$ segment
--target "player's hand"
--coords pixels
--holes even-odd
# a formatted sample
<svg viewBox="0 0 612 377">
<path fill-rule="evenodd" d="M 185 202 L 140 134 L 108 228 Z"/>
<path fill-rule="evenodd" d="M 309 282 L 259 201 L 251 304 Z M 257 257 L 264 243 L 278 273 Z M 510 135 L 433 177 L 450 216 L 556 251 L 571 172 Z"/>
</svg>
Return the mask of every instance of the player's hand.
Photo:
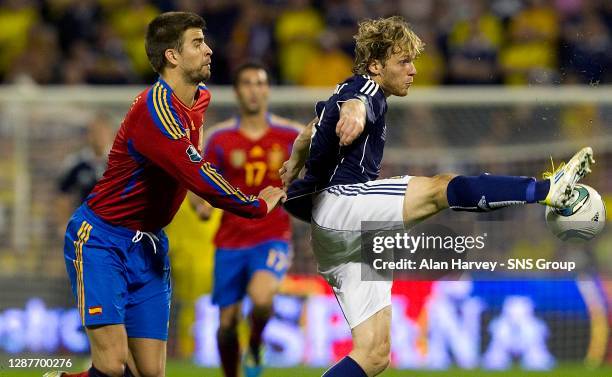
<svg viewBox="0 0 612 377">
<path fill-rule="evenodd" d="M 298 163 L 290 158 L 289 160 L 285 161 L 282 166 L 279 170 L 279 174 L 283 185 L 283 189 L 286 191 L 291 183 L 297 178 L 299 174 L 301 169 L 298 168 Z"/>
<path fill-rule="evenodd" d="M 336 126 L 336 134 L 340 139 L 339 146 L 346 146 L 351 144 L 364 131 L 365 125 L 365 105 L 359 100 L 351 100 L 344 103 L 341 108 L 339 120 Z"/>
<path fill-rule="evenodd" d="M 280 203 L 284 202 L 287 198 L 286 193 L 282 189 L 277 187 L 268 186 L 259 193 L 258 198 L 262 199 L 266 202 L 268 211 L 267 213 L 269 213 Z"/>
</svg>

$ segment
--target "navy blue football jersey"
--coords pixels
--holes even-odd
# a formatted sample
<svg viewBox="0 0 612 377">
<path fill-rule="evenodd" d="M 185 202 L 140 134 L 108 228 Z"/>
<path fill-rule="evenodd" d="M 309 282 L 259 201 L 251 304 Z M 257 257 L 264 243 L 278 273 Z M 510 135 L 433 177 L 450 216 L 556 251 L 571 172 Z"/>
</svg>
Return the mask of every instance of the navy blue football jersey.
<svg viewBox="0 0 612 377">
<path fill-rule="evenodd" d="M 330 186 L 361 183 L 377 179 L 380 172 L 386 135 L 385 115 L 387 108 L 386 98 L 380 86 L 367 75 L 355 75 L 338 85 L 332 96 L 326 101 L 318 102 L 315 109 L 318 119 L 311 142 L 309 157 L 306 163 L 306 173 L 304 178 L 295 181 L 289 186 L 288 197 L 285 207 L 291 214 L 305 221 L 310 221 L 312 203 L 310 194 L 320 191 Z M 341 147 L 339 143 L 339 138 L 336 134 L 336 126 L 339 119 L 340 108 L 343 103 L 352 99 L 361 100 L 366 106 L 366 123 L 365 128 L 361 135 L 349 145 Z"/>
</svg>

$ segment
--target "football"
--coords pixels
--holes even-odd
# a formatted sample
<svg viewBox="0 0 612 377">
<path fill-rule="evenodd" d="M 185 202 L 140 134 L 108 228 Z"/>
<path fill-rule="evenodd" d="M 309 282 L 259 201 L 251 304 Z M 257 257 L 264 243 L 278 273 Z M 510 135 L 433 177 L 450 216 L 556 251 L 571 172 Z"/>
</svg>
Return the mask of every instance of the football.
<svg viewBox="0 0 612 377">
<path fill-rule="evenodd" d="M 605 225 L 606 215 L 606 210 L 605 205 L 599 193 L 590 186 L 582 184 L 577 184 L 569 201 L 568 207 L 562 209 L 558 209 L 551 207 L 546 207 L 545 215 L 547 226 L 554 235 L 564 241 L 587 241 L 593 238 L 602 231 Z"/>
</svg>

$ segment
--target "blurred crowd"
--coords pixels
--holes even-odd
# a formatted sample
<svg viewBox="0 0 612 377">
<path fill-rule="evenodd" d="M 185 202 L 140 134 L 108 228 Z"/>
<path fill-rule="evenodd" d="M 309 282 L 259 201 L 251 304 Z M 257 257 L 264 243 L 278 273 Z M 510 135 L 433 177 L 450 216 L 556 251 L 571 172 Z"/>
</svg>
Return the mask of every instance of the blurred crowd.
<svg viewBox="0 0 612 377">
<path fill-rule="evenodd" d="M 611 83 L 612 75 L 604 69 L 612 63 L 612 0 L 247 0 L 0 0 L 0 82 L 34 82 L 40 84 L 132 84 L 147 83 L 156 78 L 149 65 L 144 49 L 144 35 L 148 22 L 161 12 L 172 10 L 192 11 L 202 15 L 207 22 L 206 39 L 214 51 L 212 84 L 229 84 L 233 67 L 248 59 L 263 61 L 269 68 L 275 83 L 308 86 L 331 86 L 344 79 L 351 72 L 353 39 L 359 20 L 399 14 L 406 18 L 426 43 L 426 51 L 417 61 L 418 85 L 465 84 L 588 84 Z"/>
</svg>

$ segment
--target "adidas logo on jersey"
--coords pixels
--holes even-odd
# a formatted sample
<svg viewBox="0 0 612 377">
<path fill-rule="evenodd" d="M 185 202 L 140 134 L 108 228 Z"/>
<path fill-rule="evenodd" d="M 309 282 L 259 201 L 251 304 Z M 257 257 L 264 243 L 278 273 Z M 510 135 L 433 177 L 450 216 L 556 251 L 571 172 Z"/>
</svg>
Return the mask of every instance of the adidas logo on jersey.
<svg viewBox="0 0 612 377">
<path fill-rule="evenodd" d="M 483 195 L 477 204 L 477 207 L 482 210 L 485 211 L 490 211 L 490 209 L 487 203 L 485 196 Z"/>
</svg>

